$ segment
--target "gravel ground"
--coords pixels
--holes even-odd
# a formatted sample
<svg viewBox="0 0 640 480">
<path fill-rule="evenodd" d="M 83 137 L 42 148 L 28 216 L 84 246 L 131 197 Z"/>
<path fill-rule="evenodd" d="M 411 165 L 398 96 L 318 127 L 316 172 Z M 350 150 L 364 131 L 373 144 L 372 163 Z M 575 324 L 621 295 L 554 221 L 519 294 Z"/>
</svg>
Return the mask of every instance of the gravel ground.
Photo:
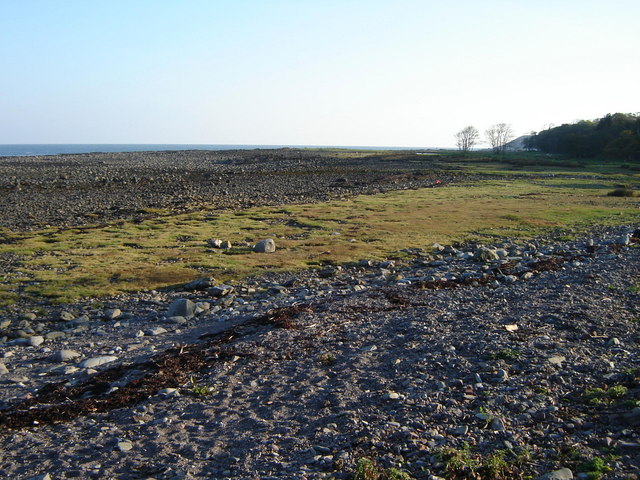
<svg viewBox="0 0 640 480">
<path fill-rule="evenodd" d="M 29 230 L 47 225 L 83 225 L 144 216 L 147 209 L 169 208 L 176 212 L 187 211 L 206 204 L 222 208 L 239 208 L 257 205 L 275 205 L 331 199 L 355 194 L 431 186 L 437 182 L 446 183 L 461 176 L 452 170 L 443 171 L 437 160 L 410 152 L 371 155 L 357 159 L 336 157 L 327 153 L 290 149 L 276 150 L 204 151 L 106 153 L 24 157 L 0 157 L 0 208 L 3 214 L 0 220 L 0 227 L 23 230 Z"/>
<path fill-rule="evenodd" d="M 179 479 L 286 479 L 349 478 L 360 458 L 371 458 L 382 468 L 401 468 L 416 478 L 491 478 L 486 464 L 474 472 L 447 461 L 456 451 L 484 461 L 499 452 L 507 463 L 502 478 L 588 478 L 584 462 L 599 456 L 610 466 L 605 479 L 637 479 L 640 462 L 640 398 L 638 344 L 640 262 L 639 233 L 631 226 L 621 229 L 594 229 L 593 238 L 562 242 L 545 239 L 520 245 L 507 240 L 500 245 L 414 249 L 412 262 L 370 262 L 289 276 L 267 277 L 227 287 L 204 282 L 193 292 L 146 292 L 41 311 L 25 309 L 2 321 L 0 424 L 0 476 L 11 478 Z"/>
</svg>

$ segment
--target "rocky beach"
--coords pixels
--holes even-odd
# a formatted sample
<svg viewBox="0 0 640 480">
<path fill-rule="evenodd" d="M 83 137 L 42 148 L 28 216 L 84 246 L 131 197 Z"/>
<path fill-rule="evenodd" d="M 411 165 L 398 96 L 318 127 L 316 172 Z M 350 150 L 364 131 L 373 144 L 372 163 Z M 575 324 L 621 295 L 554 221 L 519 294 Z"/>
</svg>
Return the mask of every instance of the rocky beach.
<svg viewBox="0 0 640 480">
<path fill-rule="evenodd" d="M 640 462 L 640 365 L 638 355 L 640 232 L 637 225 L 593 228 L 589 234 L 569 239 L 553 233 L 528 241 L 509 239 L 451 245 L 418 245 L 403 252 L 402 260 L 362 260 L 287 274 L 270 274 L 223 284 L 208 276 L 175 288 L 85 299 L 71 304 L 18 303 L 0 317 L 0 476 L 18 479 L 315 479 L 319 478 L 520 479 L 637 479 Z M 406 154 L 348 160 L 315 152 L 284 150 L 275 152 L 192 152 L 117 154 L 0 159 L 7 173 L 2 180 L 2 226 L 17 230 L 136 218 L 158 208 L 189 210 L 210 202 L 225 208 L 314 200 L 453 182 L 466 176 L 426 160 L 414 166 Z M 360 476 L 368 467 L 376 476 Z"/>
<path fill-rule="evenodd" d="M 412 152 L 364 153 L 357 158 L 341 156 L 334 153 L 309 150 L 282 149 L 274 150 L 198 151 L 106 153 L 21 157 L 0 157 L 0 167 L 4 175 L 0 179 L 0 207 L 3 211 L 0 227 L 27 230 L 49 225 L 71 226 L 148 216 L 149 210 L 168 209 L 175 213 L 195 209 L 203 205 L 213 205 L 219 209 L 233 209 L 261 205 L 283 205 L 288 203 L 318 201 L 363 193 L 378 193 L 382 191 L 432 186 L 435 181 L 446 182 L 454 178 L 463 178 L 460 173 Z"/>
</svg>

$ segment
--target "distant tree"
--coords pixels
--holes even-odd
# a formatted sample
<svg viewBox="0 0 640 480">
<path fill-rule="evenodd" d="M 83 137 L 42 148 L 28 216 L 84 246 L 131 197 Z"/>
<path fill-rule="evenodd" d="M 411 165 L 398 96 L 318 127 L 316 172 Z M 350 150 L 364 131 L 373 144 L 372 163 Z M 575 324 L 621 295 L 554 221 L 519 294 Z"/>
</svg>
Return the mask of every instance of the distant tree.
<svg viewBox="0 0 640 480">
<path fill-rule="evenodd" d="M 513 136 L 511 126 L 505 123 L 502 123 L 494 125 L 485 131 L 485 135 L 489 143 L 496 154 L 504 153 L 506 149 L 506 144 L 510 141 Z"/>
<path fill-rule="evenodd" d="M 458 148 L 464 153 L 466 153 L 473 148 L 477 141 L 479 137 L 479 131 L 473 126 L 468 126 L 456 133 L 456 139 Z"/>
<path fill-rule="evenodd" d="M 631 130 L 623 130 L 617 138 L 608 143 L 603 150 L 603 154 L 609 158 L 619 159 L 631 161 L 636 161 L 640 160 L 640 136 Z"/>
</svg>

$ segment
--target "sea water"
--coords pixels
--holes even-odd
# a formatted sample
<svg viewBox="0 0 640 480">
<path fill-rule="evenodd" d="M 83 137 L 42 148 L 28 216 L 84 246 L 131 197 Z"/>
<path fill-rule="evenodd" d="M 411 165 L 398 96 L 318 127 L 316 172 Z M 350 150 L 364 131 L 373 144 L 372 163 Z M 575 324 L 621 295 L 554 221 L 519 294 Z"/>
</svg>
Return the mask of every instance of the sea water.
<svg viewBox="0 0 640 480">
<path fill-rule="evenodd" d="M 339 148 L 361 150 L 409 150 L 420 147 L 389 147 L 339 146 L 262 145 L 187 144 L 0 144 L 0 156 L 27 156 L 67 154 L 128 152 L 157 151 L 202 150 L 243 150 L 289 148 Z"/>
<path fill-rule="evenodd" d="M 25 156 L 46 155 L 91 153 L 98 152 L 102 153 L 125 152 L 158 151 L 197 150 L 224 150 L 268 148 L 280 148 L 283 146 L 263 145 L 235 145 L 205 144 L 0 144 L 0 156 Z"/>
</svg>

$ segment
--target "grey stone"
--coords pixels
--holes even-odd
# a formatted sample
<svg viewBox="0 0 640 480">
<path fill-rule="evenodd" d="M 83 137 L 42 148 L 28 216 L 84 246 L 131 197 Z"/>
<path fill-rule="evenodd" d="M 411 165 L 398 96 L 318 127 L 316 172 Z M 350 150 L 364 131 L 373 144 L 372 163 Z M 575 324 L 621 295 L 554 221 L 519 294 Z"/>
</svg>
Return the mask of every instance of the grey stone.
<svg viewBox="0 0 640 480">
<path fill-rule="evenodd" d="M 318 272 L 319 277 L 322 278 L 329 278 L 334 276 L 338 274 L 342 269 L 343 268 L 339 266 L 337 267 L 329 267 L 322 270 Z"/>
<path fill-rule="evenodd" d="M 195 303 L 188 299 L 176 299 L 170 306 L 167 313 L 167 317 L 180 316 L 187 318 L 192 317 L 194 314 L 196 307 Z"/>
<path fill-rule="evenodd" d="M 637 426 L 640 425 L 640 407 L 635 407 L 632 411 L 623 415 L 622 419 L 625 424 L 633 426 Z"/>
<path fill-rule="evenodd" d="M 221 298 L 218 302 L 218 306 L 223 307 L 225 308 L 230 306 L 235 302 L 236 298 L 234 295 L 228 295 L 226 296 Z"/>
<path fill-rule="evenodd" d="M 182 288 L 186 291 L 203 291 L 215 285 L 216 281 L 213 277 L 202 277 L 189 282 L 184 284 Z"/>
<path fill-rule="evenodd" d="M 495 431 L 501 432 L 505 431 L 505 426 L 503 420 L 500 418 L 495 417 L 491 420 L 490 424 L 490 428 Z"/>
<path fill-rule="evenodd" d="M 168 332 L 166 329 L 162 327 L 154 327 L 145 331 L 146 336 L 147 335 L 153 336 L 160 335 Z"/>
<path fill-rule="evenodd" d="M 167 397 L 171 397 L 180 396 L 180 393 L 178 389 L 174 388 L 166 388 L 162 390 L 161 390 L 156 394 L 158 395 Z"/>
<path fill-rule="evenodd" d="M 234 287 L 233 287 L 229 285 L 217 285 L 219 286 L 215 286 L 208 289 L 207 292 L 210 296 L 218 298 L 221 297 L 228 295 L 234 292 Z"/>
<path fill-rule="evenodd" d="M 507 381 L 509 377 L 508 372 L 504 369 L 500 369 L 497 374 L 497 378 L 499 382 L 505 382 Z"/>
<path fill-rule="evenodd" d="M 80 362 L 79 367 L 84 368 L 94 368 L 117 360 L 117 357 L 113 356 L 105 355 L 107 356 L 103 356 L 93 357 Z"/>
<path fill-rule="evenodd" d="M 563 468 L 561 469 L 547 473 L 539 478 L 538 480 L 573 480 L 573 474 L 571 470 L 567 468 Z"/>
<path fill-rule="evenodd" d="M 173 316 L 166 318 L 166 323 L 172 323 L 180 325 L 187 323 L 187 319 L 181 316 Z"/>
<path fill-rule="evenodd" d="M 550 364 L 555 365 L 559 367 L 563 365 L 561 364 L 567 359 L 563 356 L 555 356 L 548 358 L 548 360 L 547 360 Z"/>
<path fill-rule="evenodd" d="M 27 344 L 31 346 L 38 346 L 44 343 L 44 337 L 40 336 L 32 336 L 27 340 Z"/>
<path fill-rule="evenodd" d="M 499 257 L 495 250 L 482 246 L 477 249 L 474 253 L 474 257 L 480 261 L 486 262 L 495 260 L 499 260 Z"/>
<path fill-rule="evenodd" d="M 58 362 L 64 362 L 76 359 L 76 358 L 80 357 L 80 353 L 72 350 L 67 349 L 63 349 L 54 353 L 51 357 L 53 361 Z"/>
<path fill-rule="evenodd" d="M 629 245 L 631 236 L 632 235 L 627 233 L 627 234 L 622 235 L 615 238 L 609 242 L 613 245 L 620 245 L 622 246 Z"/>
<path fill-rule="evenodd" d="M 5 364 L 1 363 L 0 364 L 0 375 L 3 375 L 9 373 L 9 370 L 7 368 Z"/>
<path fill-rule="evenodd" d="M 109 309 L 105 310 L 104 316 L 106 320 L 112 320 L 119 317 L 122 313 L 120 309 L 116 308 L 112 309 Z"/>
<path fill-rule="evenodd" d="M 272 253 L 276 251 L 276 246 L 274 240 L 269 238 L 270 239 L 264 239 L 256 243 L 254 247 L 254 251 L 260 253 Z"/>
<path fill-rule="evenodd" d="M 46 334 L 45 335 L 45 339 L 48 340 L 56 340 L 60 338 L 66 337 L 66 333 L 61 331 L 53 331 Z"/>
<path fill-rule="evenodd" d="M 30 477 L 26 480 L 52 480 L 52 478 L 49 473 L 45 473 L 43 474 L 42 474 Z"/>
<path fill-rule="evenodd" d="M 221 250 L 222 249 L 226 249 L 227 250 L 232 248 L 232 244 L 231 242 L 227 240 L 228 241 L 222 241 L 220 245 Z"/>
<path fill-rule="evenodd" d="M 125 452 L 129 451 L 133 449 L 133 445 L 132 442 L 126 440 L 124 441 L 118 441 L 117 445 L 117 449 L 123 452 Z"/>
<path fill-rule="evenodd" d="M 455 435 L 465 435 L 467 434 L 469 429 L 467 425 L 462 425 L 455 428 L 452 433 Z"/>
<path fill-rule="evenodd" d="M 640 447 L 640 443 L 622 440 L 621 440 L 616 443 L 616 447 L 624 449 L 639 449 Z"/>
<path fill-rule="evenodd" d="M 20 375 L 14 374 L 7 374 L 1 379 L 5 383 L 22 383 L 27 382 L 29 381 L 28 377 Z"/>
<path fill-rule="evenodd" d="M 220 239 L 209 239 L 211 240 L 207 240 L 207 245 L 213 248 L 221 248 L 222 242 L 222 240 Z"/>
<path fill-rule="evenodd" d="M 70 321 L 74 320 L 75 316 L 71 313 L 67 311 L 62 311 L 59 316 L 59 319 L 63 321 Z"/>
</svg>

